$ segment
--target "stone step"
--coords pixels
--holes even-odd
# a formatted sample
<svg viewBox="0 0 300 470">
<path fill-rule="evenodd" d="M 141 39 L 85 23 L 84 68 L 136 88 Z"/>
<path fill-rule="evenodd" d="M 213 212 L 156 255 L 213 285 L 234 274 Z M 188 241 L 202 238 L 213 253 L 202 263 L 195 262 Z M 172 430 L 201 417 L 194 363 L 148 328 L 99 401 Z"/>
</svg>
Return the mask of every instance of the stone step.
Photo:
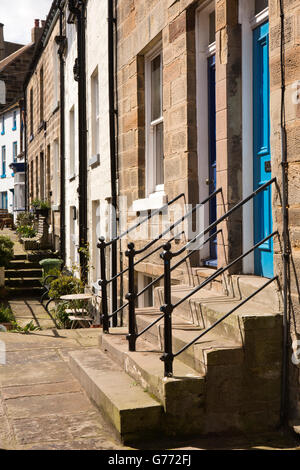
<svg viewBox="0 0 300 470">
<path fill-rule="evenodd" d="M 247 297 L 254 293 L 258 289 L 262 287 L 262 286 L 269 280 L 263 277 L 252 275 L 231 275 L 232 282 L 233 296 L 238 299 Z M 264 306 L 268 309 L 275 312 L 282 311 L 283 307 L 283 302 L 282 297 L 278 283 L 275 281 L 265 288 L 258 294 L 255 297 L 255 302 L 260 304 Z"/>
<path fill-rule="evenodd" d="M 167 435 L 190 435 L 198 432 L 202 432 L 204 423 L 204 408 L 205 376 L 177 359 L 174 360 L 173 367 L 173 377 L 170 378 L 164 377 L 164 365 L 160 358 L 162 355 L 161 351 L 140 338 L 137 341 L 137 347 L 135 352 L 129 352 L 128 347 L 128 342 L 126 338 L 127 328 L 118 328 L 111 330 L 111 335 L 100 334 L 100 348 L 105 352 L 128 374 L 135 380 L 146 390 L 157 398 L 164 408 L 164 413 L 162 426 L 163 432 Z M 190 413 L 193 409 L 193 420 L 190 419 Z"/>
<path fill-rule="evenodd" d="M 40 297 L 44 291 L 44 288 L 40 287 L 35 287 L 31 288 L 27 287 L 28 288 L 20 287 L 19 288 L 13 287 L 7 287 L 6 285 L 5 290 L 5 294 L 9 299 L 20 298 L 31 298 Z"/>
<path fill-rule="evenodd" d="M 185 364 L 203 375 L 206 371 L 209 363 L 221 365 L 224 364 L 240 364 L 243 360 L 243 355 L 242 342 L 228 338 L 220 337 L 215 331 L 211 331 L 179 355 L 178 358 Z M 183 348 L 192 341 L 200 334 L 205 331 L 202 327 L 185 320 L 173 313 L 172 318 L 172 330 L 173 352 L 175 353 Z M 151 343 L 155 347 L 162 351 L 164 342 L 164 324 L 162 319 L 145 333 L 145 339 Z M 161 313 L 152 311 L 145 312 L 146 309 L 137 309 L 137 317 L 138 331 L 141 331 L 154 322 Z"/>
<path fill-rule="evenodd" d="M 163 409 L 161 404 L 140 387 L 137 383 L 106 355 L 97 349 L 83 350 L 73 351 L 69 353 L 71 370 L 80 382 L 86 391 L 88 395 L 110 421 L 122 441 L 127 444 L 138 440 L 153 437 L 160 431 L 162 420 Z"/>
<path fill-rule="evenodd" d="M 18 278 L 41 278 L 43 274 L 43 270 L 41 269 L 14 270 L 10 270 L 8 269 L 6 270 L 5 271 L 5 278 L 9 279 Z"/>
<path fill-rule="evenodd" d="M 224 275 L 219 276 L 214 280 L 207 284 L 206 289 L 209 290 L 213 290 L 218 293 L 227 295 L 228 289 L 228 278 Z M 202 267 L 198 268 L 193 268 L 193 273 L 196 280 L 195 285 L 199 285 L 206 281 L 210 277 L 215 274 L 216 270 L 212 268 L 206 267 Z"/>
<path fill-rule="evenodd" d="M 5 280 L 5 286 L 7 287 L 20 288 L 26 288 L 26 287 L 30 288 L 37 287 L 42 288 L 41 283 L 39 278 L 35 278 L 31 277 L 25 278 L 17 277 L 19 278 L 9 278 Z"/>
<path fill-rule="evenodd" d="M 8 270 L 18 270 L 37 269 L 41 269 L 41 267 L 38 262 L 31 262 L 27 260 L 14 260 L 9 263 Z"/>
<path fill-rule="evenodd" d="M 25 254 L 18 254 L 16 255 L 15 253 L 14 258 L 14 260 L 25 260 L 27 259 L 27 255 Z"/>
<path fill-rule="evenodd" d="M 188 321 L 203 328 L 210 326 L 235 307 L 241 302 L 241 298 L 235 298 L 217 293 L 213 290 L 208 290 L 204 288 L 180 304 L 174 311 L 175 314 Z M 243 341 L 242 317 L 246 316 L 250 318 L 264 317 L 263 322 L 269 322 L 272 329 L 272 317 L 282 313 L 279 311 L 273 311 L 275 309 L 254 300 L 250 300 L 244 305 L 240 307 L 230 316 L 219 324 L 213 331 L 224 338 L 231 339 L 238 342 Z M 176 286 L 172 288 L 172 300 L 173 306 L 190 292 L 192 288 L 188 286 Z M 163 305 L 163 288 L 160 287 L 156 289 L 156 304 Z"/>
</svg>

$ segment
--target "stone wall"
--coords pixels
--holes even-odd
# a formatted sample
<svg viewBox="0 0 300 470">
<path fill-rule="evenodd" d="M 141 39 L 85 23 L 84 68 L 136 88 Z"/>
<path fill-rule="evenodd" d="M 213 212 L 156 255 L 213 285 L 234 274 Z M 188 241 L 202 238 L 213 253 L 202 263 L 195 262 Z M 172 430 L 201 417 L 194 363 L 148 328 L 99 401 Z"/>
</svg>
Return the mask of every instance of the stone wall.
<svg viewBox="0 0 300 470">
<path fill-rule="evenodd" d="M 161 43 L 163 58 L 163 107 L 164 129 L 164 167 L 165 177 L 164 188 L 168 201 L 181 193 L 185 193 L 185 203 L 191 206 L 199 202 L 199 180 L 203 176 L 198 174 L 196 74 L 196 9 L 205 3 L 201 1 L 122 1 L 118 1 L 118 64 L 119 146 L 119 182 L 120 194 L 127 197 L 127 208 L 136 200 L 146 198 L 145 185 L 146 174 L 145 117 L 145 56 L 156 44 Z M 238 22 L 238 0 L 218 0 L 215 5 L 217 18 L 216 29 L 217 58 L 216 63 L 217 87 L 217 187 L 223 186 L 224 205 L 221 196 L 218 200 L 218 216 L 242 198 L 241 119 L 241 34 Z M 241 253 L 242 239 L 241 222 L 242 215 L 240 211 L 222 226 L 224 239 L 219 237 L 219 266 L 224 265 L 225 259 L 229 260 Z M 133 212 L 127 222 L 132 223 L 137 214 Z M 161 263 L 158 256 L 147 264 Z M 149 275 L 154 268 L 144 266 Z M 145 240 L 136 244 L 140 247 L 146 244 Z M 127 239 L 122 245 L 125 250 Z M 199 257 L 193 260 L 199 264 Z"/>
<path fill-rule="evenodd" d="M 300 330 L 300 309 L 299 305 L 300 293 L 299 287 L 300 265 L 300 233 L 299 229 L 300 217 L 300 186 L 299 181 L 300 159 L 300 147 L 299 143 L 300 127 L 300 96 L 299 89 L 300 69 L 300 2 L 296 0 L 285 0 L 283 4 L 285 17 L 284 27 L 285 31 L 284 39 L 285 49 L 284 59 L 286 91 L 285 96 L 285 121 L 287 141 L 287 156 L 288 164 L 286 169 L 288 181 L 288 212 L 289 240 L 291 253 L 290 276 L 289 286 L 290 294 L 289 320 L 290 324 L 290 343 L 295 340 L 299 340 Z M 272 159 L 272 175 L 277 177 L 280 192 L 282 191 L 280 114 L 281 106 L 281 70 L 280 43 L 281 31 L 279 2 L 271 2 L 270 9 L 270 74 L 271 96 L 271 137 Z M 291 359 L 292 351 L 288 356 L 290 387 L 290 400 L 291 416 L 300 419 L 299 370 L 299 366 L 293 366 Z M 273 197 L 273 211 L 274 229 L 278 229 L 282 245 L 283 240 L 282 207 L 280 196 L 274 190 Z M 281 251 L 282 246 L 277 243 L 275 247 L 275 272 L 279 274 L 281 286 L 283 282 L 283 261 Z"/>
<path fill-rule="evenodd" d="M 32 64 L 33 69 L 32 74 L 27 84 L 26 91 L 27 131 L 27 152 L 28 166 L 29 204 L 34 198 L 43 199 L 50 202 L 52 207 L 49 222 L 52 227 L 52 241 L 56 249 L 59 248 L 60 224 L 60 217 L 59 208 L 55 199 L 55 193 L 60 183 L 60 167 L 55 168 L 54 156 L 55 148 L 55 140 L 58 145 L 58 162 L 60 153 L 59 145 L 60 139 L 60 127 L 59 96 L 56 101 L 55 96 L 54 85 L 56 80 L 59 89 L 59 71 L 54 65 L 54 49 L 56 45 L 55 38 L 59 33 L 59 22 L 57 21 L 47 42 L 42 51 Z M 41 93 L 40 76 L 41 69 L 43 69 L 43 118 L 41 122 L 40 107 L 41 103 L 40 98 Z M 32 89 L 33 95 L 33 112 L 31 118 L 30 96 Z M 42 154 L 44 164 L 42 172 L 41 170 Z M 33 123 L 33 131 L 31 135 L 31 119 Z M 42 188 L 44 184 L 44 197 L 42 197 Z M 43 183 L 41 180 L 42 173 L 44 176 Z M 55 79 L 54 73 L 58 74 Z"/>
</svg>

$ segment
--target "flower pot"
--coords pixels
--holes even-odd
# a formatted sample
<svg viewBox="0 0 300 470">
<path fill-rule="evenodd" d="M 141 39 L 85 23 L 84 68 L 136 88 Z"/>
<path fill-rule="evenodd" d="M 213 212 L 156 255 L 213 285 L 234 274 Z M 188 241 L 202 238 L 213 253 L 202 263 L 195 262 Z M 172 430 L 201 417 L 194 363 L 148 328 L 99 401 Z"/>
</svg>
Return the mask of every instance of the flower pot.
<svg viewBox="0 0 300 470">
<path fill-rule="evenodd" d="M 47 218 L 49 213 L 49 209 L 36 209 L 35 213 L 36 213 L 37 216 L 41 216 Z"/>
<path fill-rule="evenodd" d="M 13 325 L 10 323 L 0 323 L 0 326 L 2 326 L 8 331 L 12 330 L 13 329 Z"/>
</svg>

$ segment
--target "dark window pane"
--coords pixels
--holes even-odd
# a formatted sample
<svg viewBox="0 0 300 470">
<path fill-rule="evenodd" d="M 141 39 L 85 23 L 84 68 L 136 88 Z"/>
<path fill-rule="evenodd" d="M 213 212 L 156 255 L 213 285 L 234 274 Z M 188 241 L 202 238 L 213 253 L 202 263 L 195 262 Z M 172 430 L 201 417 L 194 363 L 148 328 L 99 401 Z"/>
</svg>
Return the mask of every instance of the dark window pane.
<svg viewBox="0 0 300 470">
<path fill-rule="evenodd" d="M 268 7 L 268 0 L 255 0 L 255 14 L 257 14 L 264 10 L 264 9 Z"/>
<path fill-rule="evenodd" d="M 215 42 L 215 12 L 212 12 L 209 16 L 209 44 L 211 44 Z"/>
<path fill-rule="evenodd" d="M 151 108 L 152 106 L 151 113 L 151 122 L 161 117 L 161 57 L 159 54 L 151 63 Z"/>
<path fill-rule="evenodd" d="M 163 132 L 163 123 L 158 124 L 155 129 L 156 134 L 155 138 L 156 144 L 156 185 L 163 184 L 164 182 L 164 153 Z"/>
</svg>

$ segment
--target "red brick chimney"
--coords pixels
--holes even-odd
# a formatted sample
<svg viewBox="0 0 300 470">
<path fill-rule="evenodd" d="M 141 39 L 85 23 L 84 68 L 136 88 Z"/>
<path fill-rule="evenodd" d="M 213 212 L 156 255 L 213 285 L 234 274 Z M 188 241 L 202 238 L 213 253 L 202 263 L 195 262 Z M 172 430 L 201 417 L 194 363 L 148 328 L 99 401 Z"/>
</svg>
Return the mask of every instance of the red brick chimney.
<svg viewBox="0 0 300 470">
<path fill-rule="evenodd" d="M 35 19 L 34 22 L 34 27 L 31 31 L 31 38 L 33 43 L 37 44 L 42 34 L 43 28 L 44 27 L 40 27 L 40 21 L 39 19 Z"/>
<path fill-rule="evenodd" d="M 5 49 L 4 38 L 4 34 L 3 30 L 4 26 L 1 22 L 0 24 L 0 60 L 3 60 L 5 57 Z"/>
</svg>

